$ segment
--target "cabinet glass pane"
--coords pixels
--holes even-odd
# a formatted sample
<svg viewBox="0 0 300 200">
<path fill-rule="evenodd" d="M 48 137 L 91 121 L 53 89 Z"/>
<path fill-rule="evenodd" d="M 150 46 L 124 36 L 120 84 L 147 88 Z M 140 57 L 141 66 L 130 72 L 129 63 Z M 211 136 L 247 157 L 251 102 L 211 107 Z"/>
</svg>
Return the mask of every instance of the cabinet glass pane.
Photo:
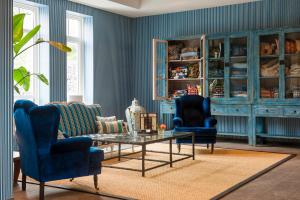
<svg viewBox="0 0 300 200">
<path fill-rule="evenodd" d="M 245 97 L 246 99 L 247 95 L 247 79 L 235 79 L 231 78 L 230 81 L 230 97 Z"/>
<path fill-rule="evenodd" d="M 264 35 L 260 36 L 260 56 L 259 60 L 260 60 L 259 66 L 260 82 L 260 97 L 263 98 L 278 98 L 279 96 L 279 41 L 279 35 L 277 34 L 273 34 L 271 35 Z"/>
<path fill-rule="evenodd" d="M 248 76 L 247 75 L 248 71 L 247 54 L 247 37 L 240 37 L 238 38 L 230 38 L 230 58 L 229 56 L 230 63 L 229 67 L 230 89 L 230 97 L 247 97 L 247 80 Z"/>
<path fill-rule="evenodd" d="M 209 91 L 209 96 L 213 98 L 223 98 L 224 96 L 224 79 L 211 79 L 208 81 Z"/>
<path fill-rule="evenodd" d="M 223 98 L 224 96 L 224 39 L 210 39 L 212 40 L 208 40 L 208 51 L 209 49 L 208 56 L 208 68 L 207 66 L 208 72 L 208 78 L 209 96 L 215 98 Z"/>
<path fill-rule="evenodd" d="M 156 61 L 155 66 L 154 66 L 156 70 L 154 75 L 156 80 L 155 81 L 156 88 L 154 92 L 155 92 L 155 98 L 163 98 L 167 97 L 166 83 L 167 79 L 166 75 L 167 73 L 166 69 L 167 61 L 167 57 L 166 53 L 167 49 L 167 44 L 166 42 L 162 42 L 158 41 L 160 42 L 156 42 L 156 50 L 155 48 L 156 55 Z"/>
<path fill-rule="evenodd" d="M 168 92 L 169 92 L 168 96 L 172 98 L 181 96 L 186 95 L 198 95 L 200 90 L 200 73 L 203 77 L 203 72 L 200 68 L 200 47 L 201 43 L 199 37 L 198 39 L 184 40 L 176 40 L 168 42 L 168 55 L 169 59 L 168 64 Z"/>
<path fill-rule="evenodd" d="M 223 78 L 224 76 L 224 61 L 222 60 L 213 60 L 209 59 L 208 64 L 208 78 Z"/>
<path fill-rule="evenodd" d="M 222 39 L 215 39 L 213 40 L 209 40 L 208 42 L 209 47 L 208 64 L 208 78 L 224 78 L 224 40 Z"/>
<path fill-rule="evenodd" d="M 286 85 L 285 92 L 285 97 L 288 98 L 300 98 L 300 33 L 286 33 L 285 36 L 285 87 Z"/>
</svg>

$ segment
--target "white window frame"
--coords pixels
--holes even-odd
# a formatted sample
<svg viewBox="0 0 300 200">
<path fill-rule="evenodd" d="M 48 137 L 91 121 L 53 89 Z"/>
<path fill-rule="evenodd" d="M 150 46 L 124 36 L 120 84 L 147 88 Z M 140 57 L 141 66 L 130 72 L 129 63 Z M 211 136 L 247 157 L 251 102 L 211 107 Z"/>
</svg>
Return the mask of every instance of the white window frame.
<svg viewBox="0 0 300 200">
<path fill-rule="evenodd" d="M 79 15 L 68 12 L 67 11 L 66 17 L 67 25 L 66 23 L 67 28 L 66 32 L 67 38 L 67 42 L 74 43 L 78 44 L 80 48 L 79 49 L 79 73 L 80 77 L 79 88 L 79 93 L 77 94 L 70 94 L 67 90 L 67 95 L 84 95 L 84 76 L 85 54 L 85 50 L 84 31 L 84 17 L 83 17 Z M 72 19 L 76 20 L 80 22 L 80 38 L 75 37 L 71 36 L 68 35 L 68 30 L 69 26 L 68 23 L 68 19 Z"/>
<path fill-rule="evenodd" d="M 31 77 L 33 81 L 33 85 L 31 85 L 33 93 L 33 95 L 26 95 L 28 94 L 20 95 L 14 92 L 14 98 L 15 100 L 20 99 L 32 99 L 34 102 L 39 103 L 39 81 L 35 78 L 37 77 Z M 18 2 L 14 2 L 13 5 L 13 7 L 15 7 L 32 11 L 34 14 L 34 26 L 40 24 L 39 15 L 39 9 L 37 6 L 33 6 L 28 4 Z M 40 71 L 40 65 L 39 67 L 40 59 L 40 49 L 38 44 L 37 46 L 33 47 L 33 72 L 30 73 L 39 73 Z M 33 41 L 37 40 L 40 36 L 39 33 L 34 37 L 32 39 Z M 29 32 L 30 30 L 24 28 L 24 32 Z M 26 20 L 26 15 L 25 18 Z"/>
</svg>

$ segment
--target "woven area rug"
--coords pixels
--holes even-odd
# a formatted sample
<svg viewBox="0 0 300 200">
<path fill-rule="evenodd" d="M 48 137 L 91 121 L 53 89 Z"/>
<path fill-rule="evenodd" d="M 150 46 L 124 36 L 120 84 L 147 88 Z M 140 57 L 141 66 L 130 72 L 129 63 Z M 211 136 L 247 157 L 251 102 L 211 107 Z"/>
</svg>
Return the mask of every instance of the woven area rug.
<svg viewBox="0 0 300 200">
<path fill-rule="evenodd" d="M 227 149 L 216 148 L 214 153 L 210 155 L 210 151 L 203 147 L 196 146 L 196 155 L 195 160 L 189 159 L 174 163 L 173 168 L 166 166 L 162 167 L 146 172 L 146 176 L 142 178 L 141 173 L 132 171 L 107 168 L 103 168 L 102 174 L 99 177 L 100 194 L 110 195 L 135 199 L 156 200 L 164 199 L 181 200 L 185 199 L 194 200 L 217 199 L 219 194 L 225 191 L 232 189 L 240 184 L 261 173 L 288 159 L 292 155 L 287 154 Z M 67 180 L 50 182 L 46 185 L 58 186 L 64 188 L 91 192 L 97 193 L 93 186 L 93 176 L 87 177 L 77 178 L 72 182 Z M 105 164 L 109 164 L 126 167 L 141 168 L 141 160 L 127 160 L 123 159 L 120 163 L 116 160 L 106 161 Z M 155 144 L 147 146 L 148 149 L 164 151 L 168 151 L 169 147 L 167 144 Z M 146 153 L 146 158 L 164 159 L 169 160 L 169 154 Z M 181 153 L 191 153 L 191 146 L 183 145 Z M 146 167 L 156 166 L 157 163 L 146 161 Z M 176 145 L 173 145 L 174 152 L 177 152 Z M 174 156 L 175 160 L 181 156 Z M 129 149 L 124 151 L 132 152 Z M 141 156 L 137 154 L 132 156 Z"/>
</svg>

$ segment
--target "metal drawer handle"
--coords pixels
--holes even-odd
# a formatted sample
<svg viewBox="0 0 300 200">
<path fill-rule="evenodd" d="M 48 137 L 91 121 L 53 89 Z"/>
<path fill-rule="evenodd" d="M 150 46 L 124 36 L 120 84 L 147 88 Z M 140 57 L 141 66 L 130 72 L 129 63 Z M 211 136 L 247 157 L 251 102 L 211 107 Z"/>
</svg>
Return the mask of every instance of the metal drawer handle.
<svg viewBox="0 0 300 200">
<path fill-rule="evenodd" d="M 266 112 L 269 112 L 268 108 L 267 110 L 266 108 Z"/>
<path fill-rule="evenodd" d="M 236 109 L 236 111 L 239 111 L 239 109 Z"/>
</svg>

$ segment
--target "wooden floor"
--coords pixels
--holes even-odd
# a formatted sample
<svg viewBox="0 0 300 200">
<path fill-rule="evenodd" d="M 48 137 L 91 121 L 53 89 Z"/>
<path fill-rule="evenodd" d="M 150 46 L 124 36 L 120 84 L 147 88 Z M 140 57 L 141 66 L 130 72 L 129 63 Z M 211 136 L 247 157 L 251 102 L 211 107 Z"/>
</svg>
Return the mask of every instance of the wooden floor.
<svg viewBox="0 0 300 200">
<path fill-rule="evenodd" d="M 275 147 L 267 145 L 263 146 L 251 147 L 246 144 L 227 142 L 218 142 L 216 146 L 224 148 L 231 148 L 268 151 L 298 154 L 296 157 L 283 164 L 264 175 L 235 191 L 224 198 L 230 200 L 255 200 L 259 199 L 264 200 L 280 200 L 284 199 L 291 200 L 300 200 L 300 192 L 299 188 L 300 182 L 300 175 L 299 171 L 300 167 L 300 147 Z M 116 199 L 114 198 L 103 197 L 95 195 L 53 188 L 45 187 L 46 200 L 51 200 L 114 200 Z M 14 188 L 14 199 L 19 200 L 34 200 L 38 199 L 39 186 L 35 185 L 27 184 L 27 188 L 26 192 L 21 191 L 20 184 L 19 182 L 19 186 Z"/>
<path fill-rule="evenodd" d="M 65 190 L 48 187 L 47 188 L 46 186 L 45 191 L 46 200 L 116 200 L 113 198 L 103 197 L 101 196 L 84 193 Z M 39 187 L 38 185 L 28 184 L 25 192 L 21 190 L 21 183 L 17 183 L 19 184 L 14 189 L 14 199 L 17 200 L 38 200 L 39 194 Z"/>
</svg>

